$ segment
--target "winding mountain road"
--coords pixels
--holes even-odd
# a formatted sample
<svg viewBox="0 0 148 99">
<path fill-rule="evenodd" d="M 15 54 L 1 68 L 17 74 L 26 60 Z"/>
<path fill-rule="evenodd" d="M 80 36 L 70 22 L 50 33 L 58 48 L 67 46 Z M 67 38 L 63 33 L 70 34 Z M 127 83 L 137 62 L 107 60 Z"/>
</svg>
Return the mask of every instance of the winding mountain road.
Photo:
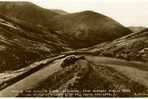
<svg viewBox="0 0 148 99">
<path fill-rule="evenodd" d="M 136 62 L 132 61 L 128 61 L 112 58 L 105 57 L 101 57 L 89 55 L 85 55 L 86 60 L 91 63 L 100 66 L 98 65 L 108 66 L 113 68 L 117 71 L 121 73 L 134 81 L 139 83 L 148 88 L 148 64 L 146 63 Z M 62 66 L 61 68 L 61 63 L 63 62 L 64 58 L 60 59 L 58 59 L 49 64 L 45 67 L 24 78 L 21 80 L 11 85 L 0 91 L 0 97 L 9 97 L 9 96 L 13 97 L 17 96 L 24 90 L 30 89 L 35 87 L 41 82 L 45 80 L 50 76 L 51 76 L 56 73 L 63 70 Z"/>
</svg>

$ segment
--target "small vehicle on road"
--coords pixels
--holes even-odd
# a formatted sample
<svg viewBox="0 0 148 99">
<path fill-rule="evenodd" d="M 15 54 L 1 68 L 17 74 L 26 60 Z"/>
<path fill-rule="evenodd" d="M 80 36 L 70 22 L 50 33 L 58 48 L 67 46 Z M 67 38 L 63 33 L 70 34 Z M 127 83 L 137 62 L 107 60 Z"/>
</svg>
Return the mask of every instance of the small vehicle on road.
<svg viewBox="0 0 148 99">
<path fill-rule="evenodd" d="M 85 57 L 84 56 L 80 56 L 73 55 L 66 57 L 63 62 L 62 61 L 61 67 L 64 68 L 70 65 L 75 63 L 77 60 L 81 59 L 85 59 Z"/>
</svg>

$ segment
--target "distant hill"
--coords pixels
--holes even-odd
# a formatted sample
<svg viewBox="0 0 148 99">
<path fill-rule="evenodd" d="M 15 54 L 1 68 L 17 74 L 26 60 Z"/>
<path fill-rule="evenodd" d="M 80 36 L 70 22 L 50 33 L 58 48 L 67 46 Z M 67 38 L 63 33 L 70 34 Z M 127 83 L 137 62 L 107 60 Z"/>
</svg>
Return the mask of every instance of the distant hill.
<svg viewBox="0 0 148 99">
<path fill-rule="evenodd" d="M 52 32 L 56 32 L 57 34 L 64 35 L 64 37 L 68 39 L 69 46 L 70 44 L 72 48 L 80 48 L 92 46 L 92 45 L 106 41 L 110 41 L 122 36 L 129 34 L 131 31 L 119 23 L 112 19 L 108 17 L 98 13 L 91 11 L 87 11 L 76 13 L 69 14 L 64 11 L 60 10 L 50 10 L 39 7 L 34 4 L 27 2 L 1 2 L 0 5 L 0 13 L 14 20 L 22 20 L 35 25 L 38 26 L 44 26 L 42 27 L 47 28 Z"/>
<path fill-rule="evenodd" d="M 50 28 L 57 31 L 62 34 L 66 35 L 71 38 L 72 43 L 70 44 L 74 46 L 71 46 L 76 48 L 79 47 L 79 48 L 91 46 L 95 44 L 100 43 L 106 41 L 110 41 L 122 36 L 126 35 L 130 33 L 131 33 L 131 31 L 119 23 L 112 19 L 108 17 L 98 13 L 91 11 L 83 11 L 85 12 L 74 13 L 61 16 L 56 16 L 52 23 L 54 24 L 50 27 Z"/>
<path fill-rule="evenodd" d="M 69 13 L 63 10 L 57 9 L 52 9 L 50 10 L 58 14 L 63 15 L 69 14 Z"/>
<path fill-rule="evenodd" d="M 53 55 L 58 54 L 64 51 L 68 51 L 69 50 L 82 48 L 89 47 L 93 45 L 107 41 L 111 41 L 117 38 L 131 33 L 131 31 L 119 23 L 108 17 L 98 13 L 90 11 L 86 11 L 77 13 L 70 14 L 60 10 L 50 10 L 39 7 L 31 3 L 25 2 L 0 2 L 0 62 L 0 71 L 7 70 L 17 69 L 26 66 L 31 63 Z"/>
<path fill-rule="evenodd" d="M 135 32 L 139 32 L 146 29 L 148 27 L 138 26 L 130 26 L 128 27 L 131 31 Z"/>
<path fill-rule="evenodd" d="M 28 2 L 0 2 L 0 96 L 7 96 L 36 97 L 74 97 L 138 97 L 148 96 L 148 48 L 148 29 L 141 28 L 126 27 L 109 17 L 92 11 L 86 11 L 75 13 L 67 13 L 61 10 L 52 10 L 44 9 Z"/>
</svg>

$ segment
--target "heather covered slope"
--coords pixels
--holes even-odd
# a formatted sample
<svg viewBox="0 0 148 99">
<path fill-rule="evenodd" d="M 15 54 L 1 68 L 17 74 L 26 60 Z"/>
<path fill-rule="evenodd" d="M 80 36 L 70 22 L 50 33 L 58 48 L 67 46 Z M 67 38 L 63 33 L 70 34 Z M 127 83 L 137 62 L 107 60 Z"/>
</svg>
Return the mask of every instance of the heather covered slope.
<svg viewBox="0 0 148 99">
<path fill-rule="evenodd" d="M 59 37 L 57 34 L 54 34 L 41 27 L 34 26 L 33 24 L 27 23 L 23 21 L 17 20 L 11 20 L 7 17 L 5 17 L 1 15 L 0 18 L 0 62 L 0 72 L 4 70 L 8 70 L 17 69 L 24 67 L 31 63 L 35 61 L 37 61 L 55 54 L 57 54 L 63 51 L 66 51 L 68 47 L 66 46 L 68 45 L 63 42 L 62 36 Z"/>
</svg>

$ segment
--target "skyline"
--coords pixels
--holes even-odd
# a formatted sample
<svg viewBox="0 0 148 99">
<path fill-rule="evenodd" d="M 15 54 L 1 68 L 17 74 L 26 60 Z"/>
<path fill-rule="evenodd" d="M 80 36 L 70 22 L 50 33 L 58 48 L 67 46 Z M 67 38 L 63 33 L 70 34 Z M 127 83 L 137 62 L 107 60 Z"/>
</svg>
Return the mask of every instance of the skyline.
<svg viewBox="0 0 148 99">
<path fill-rule="evenodd" d="M 49 9 L 60 9 L 71 13 L 74 12 L 80 12 L 86 10 L 90 10 L 103 14 L 112 18 L 122 24 L 126 26 L 147 26 L 148 28 L 148 22 L 146 21 L 148 16 L 148 13 L 146 13 L 146 9 L 148 9 L 148 0 L 119 0 L 121 1 L 117 0 L 82 0 L 77 1 L 71 0 L 55 0 L 51 1 L 47 0 L 0 0 L 1 1 L 28 1 L 33 3 L 41 7 Z"/>
</svg>

